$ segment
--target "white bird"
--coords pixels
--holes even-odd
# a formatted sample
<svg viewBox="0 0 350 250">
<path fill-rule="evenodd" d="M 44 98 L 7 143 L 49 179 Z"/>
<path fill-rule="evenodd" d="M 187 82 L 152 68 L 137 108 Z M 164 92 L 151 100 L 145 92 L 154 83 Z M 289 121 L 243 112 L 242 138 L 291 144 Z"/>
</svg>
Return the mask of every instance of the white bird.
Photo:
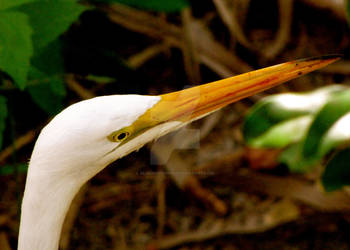
<svg viewBox="0 0 350 250">
<path fill-rule="evenodd" d="M 81 187 L 85 183 L 109 164 L 118 159 L 141 147 L 147 143 L 227 105 L 233 102 L 329 64 L 340 58 L 336 56 L 328 56 L 317 58 L 294 61 L 281 64 L 218 81 L 163 95 L 157 96 L 127 95 L 115 95 L 98 97 L 71 105 L 55 117 L 41 132 L 36 142 L 30 161 L 22 205 L 18 250 L 57 250 L 62 226 L 66 214 L 72 200 Z"/>
</svg>

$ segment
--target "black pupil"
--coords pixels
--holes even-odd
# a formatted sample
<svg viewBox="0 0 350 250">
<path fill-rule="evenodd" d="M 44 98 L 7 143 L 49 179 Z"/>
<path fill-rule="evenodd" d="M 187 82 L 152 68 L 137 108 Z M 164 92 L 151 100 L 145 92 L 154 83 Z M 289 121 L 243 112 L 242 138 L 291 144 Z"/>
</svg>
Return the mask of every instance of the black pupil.
<svg viewBox="0 0 350 250">
<path fill-rule="evenodd" d="M 121 133 L 117 136 L 118 140 L 123 140 L 126 136 L 127 135 L 124 131 L 123 133 Z"/>
</svg>

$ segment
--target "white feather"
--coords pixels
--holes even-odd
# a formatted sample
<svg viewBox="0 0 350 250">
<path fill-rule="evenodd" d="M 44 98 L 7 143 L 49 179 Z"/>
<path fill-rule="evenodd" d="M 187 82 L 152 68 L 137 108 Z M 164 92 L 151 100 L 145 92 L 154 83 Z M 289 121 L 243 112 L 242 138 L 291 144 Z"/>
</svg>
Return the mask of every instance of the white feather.
<svg viewBox="0 0 350 250">
<path fill-rule="evenodd" d="M 160 97 L 156 96 L 124 95 L 115 95 L 99 97 L 80 102 L 69 107 L 56 116 L 42 131 L 35 145 L 30 162 L 23 201 L 18 250 L 53 250 L 58 249 L 59 236 L 65 215 L 73 198 L 83 184 L 113 161 L 141 147 L 146 143 L 184 125 L 182 122 L 170 122 L 158 125 L 118 147 L 118 142 L 112 142 L 107 138 L 109 134 L 130 125 L 134 122 L 149 109 L 159 102 Z"/>
</svg>

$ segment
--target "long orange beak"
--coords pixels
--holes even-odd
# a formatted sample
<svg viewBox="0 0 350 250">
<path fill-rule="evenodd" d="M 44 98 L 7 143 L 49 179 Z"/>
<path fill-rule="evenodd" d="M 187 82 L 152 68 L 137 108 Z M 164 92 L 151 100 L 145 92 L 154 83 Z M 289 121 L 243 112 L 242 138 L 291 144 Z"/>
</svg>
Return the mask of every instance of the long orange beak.
<svg viewBox="0 0 350 250">
<path fill-rule="evenodd" d="M 340 56 L 324 56 L 322 57 L 297 60 L 276 65 L 225 79 L 167 94 L 161 95 L 161 99 L 150 111 L 150 119 L 157 123 L 176 120 L 185 122 L 197 119 L 203 116 L 241 99 L 255 94 L 297 77 L 326 66 L 340 59 Z"/>
<path fill-rule="evenodd" d="M 325 66 L 341 58 L 338 56 L 325 56 L 317 58 L 305 59 L 288 62 L 243 74 L 229 78 L 175 92 L 166 94 L 160 96 L 161 100 L 140 117 L 131 125 L 121 131 L 114 132 L 110 137 L 112 141 L 116 134 L 123 132 L 135 136 L 150 128 L 163 123 L 174 121 L 179 121 L 185 123 L 198 119 L 229 104 L 267 89 Z"/>
</svg>

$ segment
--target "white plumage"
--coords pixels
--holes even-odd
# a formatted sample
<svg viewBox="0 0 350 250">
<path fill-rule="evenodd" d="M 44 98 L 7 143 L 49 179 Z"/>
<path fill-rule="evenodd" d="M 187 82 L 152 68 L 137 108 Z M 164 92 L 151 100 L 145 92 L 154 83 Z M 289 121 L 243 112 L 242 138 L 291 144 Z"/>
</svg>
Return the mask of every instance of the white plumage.
<svg viewBox="0 0 350 250">
<path fill-rule="evenodd" d="M 94 98 L 77 103 L 67 108 L 54 118 L 42 131 L 36 143 L 31 157 L 22 209 L 22 217 L 20 229 L 19 249 L 56 249 L 62 224 L 69 205 L 81 186 L 110 163 L 119 158 L 137 149 L 158 135 L 149 131 L 147 136 L 139 137 L 131 143 L 118 148 L 119 142 L 113 142 L 108 139 L 109 134 L 130 125 L 161 99 L 157 96 L 123 95 L 113 95 Z M 45 236 L 51 239 L 46 241 L 41 237 Z"/>
</svg>

